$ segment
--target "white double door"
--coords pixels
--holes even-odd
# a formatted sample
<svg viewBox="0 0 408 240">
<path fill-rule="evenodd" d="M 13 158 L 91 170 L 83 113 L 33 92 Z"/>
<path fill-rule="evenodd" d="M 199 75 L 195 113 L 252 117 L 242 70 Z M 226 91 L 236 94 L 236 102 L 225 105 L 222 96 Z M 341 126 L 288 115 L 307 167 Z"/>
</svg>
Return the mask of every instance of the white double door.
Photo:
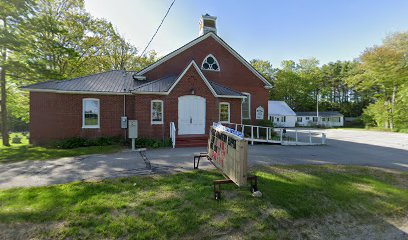
<svg viewBox="0 0 408 240">
<path fill-rule="evenodd" d="M 205 98 L 198 96 L 193 96 L 187 95 L 189 96 L 182 96 L 178 98 L 178 135 L 199 134 L 205 134 L 206 110 L 206 102 Z"/>
</svg>

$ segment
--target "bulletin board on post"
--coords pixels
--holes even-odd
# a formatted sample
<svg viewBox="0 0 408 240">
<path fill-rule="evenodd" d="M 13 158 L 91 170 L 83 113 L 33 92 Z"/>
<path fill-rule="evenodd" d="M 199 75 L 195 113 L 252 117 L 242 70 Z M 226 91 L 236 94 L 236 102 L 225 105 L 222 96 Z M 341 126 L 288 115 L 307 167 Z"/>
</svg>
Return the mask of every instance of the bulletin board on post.
<svg viewBox="0 0 408 240">
<path fill-rule="evenodd" d="M 230 128 L 228 128 L 220 124 L 215 123 L 210 128 L 208 143 L 208 154 L 215 166 L 219 169 L 231 180 L 240 187 L 247 185 L 248 169 L 248 142 L 244 138 L 242 133 Z"/>
</svg>

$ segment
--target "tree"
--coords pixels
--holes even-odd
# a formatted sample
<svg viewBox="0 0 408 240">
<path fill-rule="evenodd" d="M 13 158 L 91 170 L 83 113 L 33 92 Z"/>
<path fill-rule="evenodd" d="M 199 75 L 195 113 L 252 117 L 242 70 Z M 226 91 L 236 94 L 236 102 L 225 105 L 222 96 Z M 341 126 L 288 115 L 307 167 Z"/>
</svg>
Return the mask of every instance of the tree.
<svg viewBox="0 0 408 240">
<path fill-rule="evenodd" d="M 3 144 L 8 146 L 8 118 L 28 121 L 28 93 L 20 90 L 21 86 L 42 81 L 66 79 L 111 70 L 130 70 L 137 71 L 152 63 L 156 60 L 156 53 L 153 51 L 143 56 L 138 56 L 136 48 L 122 37 L 108 20 L 95 18 L 85 11 L 83 0 L 37 0 L 34 5 L 33 0 L 0 1 L 0 47 L 1 58 L 0 62 L 1 76 L 1 99 Z"/>
<path fill-rule="evenodd" d="M 250 64 L 264 77 L 272 84 L 273 84 L 273 79 L 277 69 L 273 68 L 271 63 L 268 61 L 266 60 L 254 59 L 250 61 Z"/>
<path fill-rule="evenodd" d="M 281 100 L 287 102 L 290 107 L 296 111 L 310 111 L 316 109 L 316 98 L 319 87 L 320 75 L 320 71 L 318 67 L 318 61 L 313 58 L 311 59 L 301 59 L 298 64 L 292 60 L 286 60 L 281 62 L 281 69 L 277 70 L 275 76 L 274 87 L 271 91 L 271 99 L 276 100 Z"/>
<path fill-rule="evenodd" d="M 400 122 L 398 118 L 402 117 L 398 112 L 403 102 L 400 92 L 403 89 L 405 89 L 408 78 L 408 63 L 407 59 L 408 47 L 408 33 L 399 33 L 388 36 L 381 46 L 377 46 L 366 49 L 364 53 L 360 56 L 360 63 L 359 67 L 362 72 L 348 79 L 348 84 L 359 90 L 372 92 L 371 98 L 373 102 L 369 108 L 365 114 L 371 115 L 375 120 L 378 125 L 382 125 L 386 128 L 394 129 L 395 123 Z"/>
<path fill-rule="evenodd" d="M 12 1 L 0 1 L 0 30 L 1 56 L 0 65 L 1 71 L 0 75 L 1 95 L 1 120 L 2 140 L 4 146 L 10 146 L 9 141 L 8 113 L 7 92 L 7 81 L 16 73 L 17 68 L 22 67 L 19 61 L 19 52 L 24 51 L 24 46 L 27 42 L 26 28 L 26 24 L 33 10 L 34 3 L 32 1 L 24 0 L 16 0 Z"/>
</svg>

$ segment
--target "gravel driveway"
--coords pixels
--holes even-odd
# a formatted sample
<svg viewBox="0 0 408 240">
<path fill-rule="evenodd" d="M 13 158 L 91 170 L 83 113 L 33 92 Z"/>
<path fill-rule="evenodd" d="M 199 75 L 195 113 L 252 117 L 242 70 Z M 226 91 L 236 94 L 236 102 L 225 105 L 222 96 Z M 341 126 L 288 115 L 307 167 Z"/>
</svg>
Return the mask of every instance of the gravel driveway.
<svg viewBox="0 0 408 240">
<path fill-rule="evenodd" d="M 205 148 L 177 148 L 175 149 L 165 149 L 149 150 L 147 154 L 153 166 L 153 170 L 146 169 L 144 161 L 137 152 L 124 151 L 119 153 L 104 155 L 95 155 L 80 157 L 76 157 L 45 161 L 25 161 L 0 165 L 0 189 L 23 186 L 39 186 L 85 180 L 100 179 L 136 175 L 142 175 L 188 170 L 193 168 L 192 157 L 193 152 L 207 151 Z M 324 130 L 327 135 L 327 146 L 302 146 L 256 145 L 249 147 L 249 165 L 260 164 L 342 164 L 370 166 L 408 171 L 408 134 L 391 133 L 368 131 L 346 130 Z M 200 162 L 200 168 L 213 168 L 207 161 Z"/>
</svg>

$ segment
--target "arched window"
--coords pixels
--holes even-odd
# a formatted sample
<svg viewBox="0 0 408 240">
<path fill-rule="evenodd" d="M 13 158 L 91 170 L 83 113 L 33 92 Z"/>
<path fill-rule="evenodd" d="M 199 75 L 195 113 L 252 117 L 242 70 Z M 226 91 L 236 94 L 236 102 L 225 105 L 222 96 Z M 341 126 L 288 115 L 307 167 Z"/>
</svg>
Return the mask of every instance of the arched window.
<svg viewBox="0 0 408 240">
<path fill-rule="evenodd" d="M 209 54 L 203 61 L 201 68 L 204 70 L 216 71 L 220 71 L 220 67 L 218 62 L 215 57 L 211 54 Z"/>
</svg>

